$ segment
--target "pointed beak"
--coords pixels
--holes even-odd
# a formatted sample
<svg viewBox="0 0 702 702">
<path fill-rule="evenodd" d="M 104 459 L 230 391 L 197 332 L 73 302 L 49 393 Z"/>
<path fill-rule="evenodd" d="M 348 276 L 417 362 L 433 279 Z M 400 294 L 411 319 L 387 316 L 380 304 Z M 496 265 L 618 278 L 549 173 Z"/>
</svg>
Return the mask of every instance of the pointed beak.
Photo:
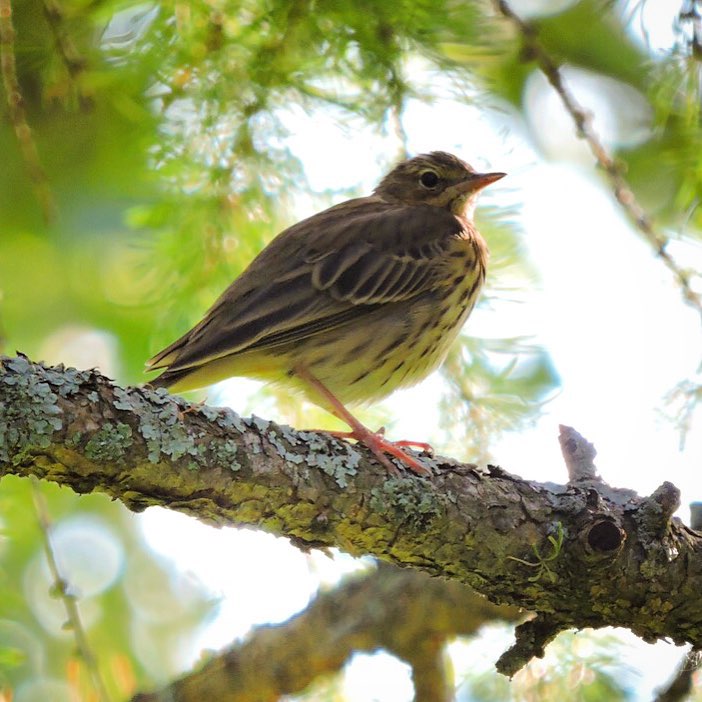
<svg viewBox="0 0 702 702">
<path fill-rule="evenodd" d="M 461 183 L 458 184 L 457 189 L 459 192 L 466 193 L 476 193 L 485 188 L 492 183 L 503 178 L 508 174 L 505 173 L 473 173 Z"/>
<path fill-rule="evenodd" d="M 460 186 L 461 191 L 466 192 L 477 192 L 506 176 L 506 173 L 498 172 L 493 172 L 489 173 L 475 173 L 465 180 Z"/>
</svg>

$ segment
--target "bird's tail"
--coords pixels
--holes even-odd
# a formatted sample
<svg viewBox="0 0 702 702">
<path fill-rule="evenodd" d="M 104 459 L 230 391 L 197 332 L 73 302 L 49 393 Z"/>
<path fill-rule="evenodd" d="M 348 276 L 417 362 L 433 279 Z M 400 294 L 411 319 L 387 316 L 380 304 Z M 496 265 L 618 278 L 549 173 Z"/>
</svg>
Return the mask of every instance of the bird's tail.
<svg viewBox="0 0 702 702">
<path fill-rule="evenodd" d="M 148 381 L 148 385 L 154 388 L 170 388 L 177 384 L 191 373 L 193 369 L 191 368 L 186 368 L 172 371 L 167 370 L 152 380 Z"/>
</svg>

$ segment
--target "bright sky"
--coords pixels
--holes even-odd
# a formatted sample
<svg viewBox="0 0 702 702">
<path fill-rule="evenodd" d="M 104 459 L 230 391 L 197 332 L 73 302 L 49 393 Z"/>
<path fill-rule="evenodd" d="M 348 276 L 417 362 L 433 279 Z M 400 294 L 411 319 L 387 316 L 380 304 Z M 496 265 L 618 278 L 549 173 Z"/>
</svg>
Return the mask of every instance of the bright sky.
<svg viewBox="0 0 702 702">
<path fill-rule="evenodd" d="M 595 172 L 592 159 L 545 81 L 538 74 L 529 82 L 525 99 L 549 130 L 532 146 L 532 132 L 507 105 L 466 106 L 453 102 L 448 96 L 429 105 L 413 102 L 408 107 L 403 121 L 412 154 L 439 149 L 454 152 L 480 168 L 506 171 L 510 176 L 486 191 L 483 202 L 518 206 L 527 250 L 541 277 L 539 289 L 526 291 L 520 304 L 505 302 L 474 312 L 466 332 L 483 338 L 530 335 L 549 350 L 563 385 L 534 429 L 502 438 L 493 451 L 501 466 L 528 479 L 565 482 L 566 475 L 557 441 L 558 423 L 571 424 L 598 447 L 598 470 L 608 482 L 648 494 L 666 479 L 683 489 L 683 505 L 702 496 L 698 469 L 702 455 L 702 432 L 691 434 L 684 452 L 679 451 L 677 430 L 659 413 L 664 395 L 680 380 L 694 376 L 702 357 L 700 321 L 694 312 L 680 304 L 680 294 L 668 271 L 627 223 Z M 305 555 L 281 539 L 251 531 L 215 530 L 181 515 L 153 509 L 141 516 L 144 536 L 153 549 L 175 561 L 180 571 L 193 574 L 221 599 L 220 611 L 182 662 L 186 670 L 203 648 L 223 647 L 258 623 L 283 620 L 304 607 L 321 583 L 332 583 L 363 564 L 342 555 L 332 560 L 320 554 Z M 383 173 L 379 162 L 398 147 L 391 137 L 377 135 L 354 124 L 343 128 L 329 115 L 310 116 L 291 107 L 288 119 L 291 148 L 303 158 L 312 188 L 359 186 L 369 192 Z M 609 144 L 645 137 L 645 104 L 637 94 L 630 95 L 631 104 L 619 114 L 610 111 L 608 97 L 623 87 L 571 69 L 566 74 L 579 100 L 597 113 L 595 125 Z M 358 656 L 347 671 L 346 690 L 352 702 L 404 702 L 413 696 L 407 667 L 385 656 Z M 434 378 L 415 388 L 396 394 L 385 403 L 396 420 L 391 435 L 431 440 L 427 408 L 436 405 L 441 384 Z M 622 658 L 637 671 L 632 675 L 642 699 L 668 676 L 683 651 L 666 644 L 650 646 L 626 635 Z M 459 644 L 452 648 L 456 663 L 469 659 L 488 670 L 513 636 L 501 629 L 492 631 L 480 644 Z M 671 17 L 678 5 L 665 0 L 644 2 L 644 25 L 654 46 L 671 46 Z M 682 262 L 702 264 L 699 248 L 681 244 L 670 249 Z M 232 381 L 221 388 L 218 401 L 239 397 L 242 388 L 251 389 L 250 381 Z M 419 63 L 412 67 L 414 80 L 436 83 L 438 78 Z M 314 212 L 312 203 L 301 203 L 300 218 Z M 118 557 L 112 553 L 109 567 L 116 573 Z M 72 525 L 63 524 L 69 542 Z"/>
</svg>

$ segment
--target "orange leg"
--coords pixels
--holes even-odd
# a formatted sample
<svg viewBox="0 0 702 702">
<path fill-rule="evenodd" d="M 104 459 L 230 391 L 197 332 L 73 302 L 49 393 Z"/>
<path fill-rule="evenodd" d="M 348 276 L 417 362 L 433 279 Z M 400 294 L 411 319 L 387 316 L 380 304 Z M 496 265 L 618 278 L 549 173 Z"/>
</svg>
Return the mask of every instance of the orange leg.
<svg viewBox="0 0 702 702">
<path fill-rule="evenodd" d="M 432 473 L 419 461 L 413 456 L 402 450 L 401 446 L 419 446 L 431 449 L 430 445 L 417 442 L 393 442 L 384 438 L 384 429 L 374 432 L 363 425 L 336 397 L 326 386 L 307 370 L 303 368 L 296 368 L 295 373 L 318 393 L 328 404 L 333 410 L 334 414 L 347 423 L 351 430 L 350 432 L 327 432 L 340 438 L 350 438 L 366 445 L 374 454 L 381 464 L 385 466 L 388 471 L 394 475 L 398 474 L 397 468 L 390 461 L 385 454 L 389 454 L 397 458 L 412 471 L 421 476 L 431 477 Z"/>
<path fill-rule="evenodd" d="M 396 440 L 392 442 L 397 446 L 404 446 L 417 448 L 419 450 L 427 453 L 433 456 L 434 450 L 430 443 L 408 440 Z M 377 430 L 376 434 L 383 436 L 385 435 L 385 427 L 381 427 Z"/>
</svg>

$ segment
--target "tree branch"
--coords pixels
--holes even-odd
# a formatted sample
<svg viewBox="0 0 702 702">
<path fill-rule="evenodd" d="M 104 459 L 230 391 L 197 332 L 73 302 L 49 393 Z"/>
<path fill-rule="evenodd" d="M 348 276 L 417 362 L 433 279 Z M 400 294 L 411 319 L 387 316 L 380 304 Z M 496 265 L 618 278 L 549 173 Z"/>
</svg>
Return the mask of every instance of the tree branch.
<svg viewBox="0 0 702 702">
<path fill-rule="evenodd" d="M 93 99 L 84 89 L 81 83 L 81 79 L 85 74 L 88 63 L 85 57 L 80 54 L 67 29 L 67 18 L 58 0 L 43 0 L 44 15 L 53 35 L 57 51 L 66 69 L 68 75 L 74 86 L 81 109 L 85 111 L 93 107 Z"/>
<path fill-rule="evenodd" d="M 101 491 L 138 511 L 154 504 L 185 512 L 213 525 L 251 525 L 289 538 L 301 547 L 336 546 L 354 555 L 365 554 L 468 584 L 495 602 L 513 604 L 547 615 L 551 634 L 555 629 L 622 626 L 651 642 L 664 637 L 680 644 L 702 645 L 702 602 L 690 594 L 702 591 L 702 538 L 672 516 L 679 496 L 675 487 L 665 482 L 650 498 L 641 498 L 631 491 L 612 488 L 602 481 L 579 480 L 563 486 L 525 481 L 493 465 L 483 469 L 442 458 L 433 459 L 435 477 L 429 480 L 413 476 L 389 477 L 366 450 L 318 432 L 301 432 L 257 418 L 243 419 L 228 410 L 193 405 L 164 391 L 116 386 L 97 372 L 41 366 L 22 357 L 0 360 L 0 474 L 33 475 L 66 485 L 79 493 Z M 529 655 L 539 655 L 538 645 Z"/>
<path fill-rule="evenodd" d="M 497 619 L 517 620 L 519 614 L 515 608 L 496 606 L 461 584 L 427 576 L 410 570 L 380 566 L 378 570 L 362 577 L 354 576 L 332 591 L 320 594 L 304 612 L 279 625 L 257 627 L 243 644 L 236 645 L 209 661 L 198 670 L 156 692 L 138 694 L 131 702 L 192 702 L 209 699 L 225 702 L 273 702 L 283 695 L 299 693 L 320 676 L 337 672 L 355 651 L 375 651 L 381 647 L 412 664 L 417 700 L 441 701 L 453 699 L 453 690 L 441 660 L 445 642 L 448 637 L 474 635 L 485 622 Z"/>
<path fill-rule="evenodd" d="M 47 566 L 53 581 L 51 587 L 63 604 L 67 619 L 65 628 L 71 631 L 75 642 L 76 651 L 83 662 L 95 690 L 96 697 L 99 702 L 110 702 L 110 696 L 105 685 L 99 666 L 98 661 L 89 643 L 85 628 L 82 621 L 75 592 L 71 584 L 62 574 L 51 538 L 51 524 L 47 504 L 40 490 L 38 481 L 35 476 L 31 476 L 32 482 L 32 496 L 42 539 Z"/>
<path fill-rule="evenodd" d="M 525 21 L 514 11 L 506 0 L 494 0 L 496 8 L 506 19 L 510 21 L 522 38 L 528 56 L 536 61 L 539 68 L 560 98 L 562 103 L 574 122 L 578 136 L 585 140 L 599 165 L 607 175 L 615 197 L 620 206 L 676 279 L 686 302 L 702 316 L 702 298 L 693 288 L 689 273 L 680 266 L 667 250 L 669 239 L 656 230 L 650 217 L 637 200 L 625 177 L 622 165 L 610 155 L 592 125 L 592 115 L 581 106 L 573 96 L 563 80 L 560 69 L 557 63 L 540 42 L 537 31 L 534 25 Z"/>
<path fill-rule="evenodd" d="M 26 116 L 24 101 L 17 74 L 15 51 L 15 31 L 12 19 L 12 0 L 0 0 L 0 74 L 6 97 L 9 119 L 14 129 L 22 157 L 33 185 L 36 197 L 41 207 L 45 223 L 52 224 L 56 218 L 56 204 L 30 128 Z"/>
<path fill-rule="evenodd" d="M 600 482 L 594 463 L 596 452 L 593 445 L 572 428 L 562 425 L 559 428 L 559 441 L 562 453 L 568 472 L 569 482 L 585 481 Z"/>
</svg>

